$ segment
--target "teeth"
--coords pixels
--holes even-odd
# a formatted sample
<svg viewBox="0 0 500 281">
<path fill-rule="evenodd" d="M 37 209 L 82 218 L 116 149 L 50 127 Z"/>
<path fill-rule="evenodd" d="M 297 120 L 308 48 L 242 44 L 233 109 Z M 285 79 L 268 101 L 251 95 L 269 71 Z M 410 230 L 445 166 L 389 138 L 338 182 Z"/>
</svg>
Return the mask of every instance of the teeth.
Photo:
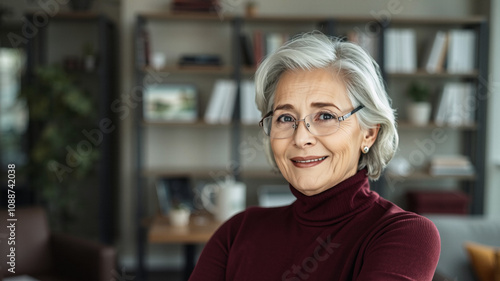
<svg viewBox="0 0 500 281">
<path fill-rule="evenodd" d="M 307 163 L 320 161 L 326 159 L 326 155 L 325 157 L 320 157 L 322 158 L 308 160 L 302 161 L 294 160 L 294 162 L 301 163 Z"/>
</svg>

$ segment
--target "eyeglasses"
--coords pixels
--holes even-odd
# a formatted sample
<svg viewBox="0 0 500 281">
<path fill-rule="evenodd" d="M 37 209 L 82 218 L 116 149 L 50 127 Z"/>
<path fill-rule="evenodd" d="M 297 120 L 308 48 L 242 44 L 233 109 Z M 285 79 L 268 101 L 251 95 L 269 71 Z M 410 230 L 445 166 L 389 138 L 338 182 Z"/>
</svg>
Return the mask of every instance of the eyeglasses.
<svg viewBox="0 0 500 281">
<path fill-rule="evenodd" d="M 298 126 L 299 122 L 303 121 L 308 131 L 315 136 L 323 136 L 335 133 L 340 128 L 340 123 L 363 108 L 365 106 L 361 105 L 348 113 L 339 117 L 333 112 L 326 110 L 322 110 L 306 116 L 302 119 L 297 120 L 291 115 L 287 113 L 280 115 L 272 115 L 273 111 L 267 113 L 259 123 L 259 124 L 263 129 L 266 135 L 276 139 L 283 139 L 292 136 L 295 130 Z"/>
</svg>

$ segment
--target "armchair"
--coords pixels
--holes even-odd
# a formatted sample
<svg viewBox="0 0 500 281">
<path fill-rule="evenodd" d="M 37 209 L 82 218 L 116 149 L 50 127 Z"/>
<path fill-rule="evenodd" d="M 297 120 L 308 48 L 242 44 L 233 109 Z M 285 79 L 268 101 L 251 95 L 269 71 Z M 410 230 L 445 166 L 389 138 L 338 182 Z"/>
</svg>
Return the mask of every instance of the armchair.
<svg viewBox="0 0 500 281">
<path fill-rule="evenodd" d="M 15 230 L 5 227 L 10 225 L 7 209 L 0 211 L 0 248 L 1 252 L 0 281 L 5 277 L 20 275 L 29 275 L 39 280 L 68 281 L 86 280 L 107 281 L 112 280 L 112 272 L 115 267 L 116 254 L 113 248 L 80 238 L 62 234 L 54 234 L 50 232 L 45 211 L 41 207 L 16 208 Z M 8 264 L 7 255 L 11 252 L 10 247 L 15 247 L 15 275 L 7 270 L 12 267 Z M 8 245 L 9 237 L 15 234 L 15 245 Z"/>
</svg>

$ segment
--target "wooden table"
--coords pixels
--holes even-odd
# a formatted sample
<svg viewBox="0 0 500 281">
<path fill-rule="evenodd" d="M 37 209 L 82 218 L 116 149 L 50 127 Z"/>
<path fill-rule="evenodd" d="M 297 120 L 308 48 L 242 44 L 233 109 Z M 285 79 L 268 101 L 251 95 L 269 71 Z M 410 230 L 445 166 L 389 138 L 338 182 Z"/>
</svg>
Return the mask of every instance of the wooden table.
<svg viewBox="0 0 500 281">
<path fill-rule="evenodd" d="M 189 225 L 184 227 L 171 226 L 168 218 L 164 216 L 156 216 L 151 221 L 148 232 L 148 241 L 151 243 L 176 243 L 184 245 L 184 257 L 185 261 L 184 270 L 184 280 L 188 280 L 190 275 L 194 268 L 196 262 L 195 251 L 196 244 L 206 243 L 222 223 L 206 217 L 191 217 Z"/>
</svg>

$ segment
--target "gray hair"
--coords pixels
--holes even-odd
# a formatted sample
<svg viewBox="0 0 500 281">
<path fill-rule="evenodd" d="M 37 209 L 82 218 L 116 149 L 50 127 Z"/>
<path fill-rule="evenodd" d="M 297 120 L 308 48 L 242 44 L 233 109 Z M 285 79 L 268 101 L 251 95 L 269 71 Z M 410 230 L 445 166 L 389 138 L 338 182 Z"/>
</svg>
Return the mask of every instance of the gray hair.
<svg viewBox="0 0 500 281">
<path fill-rule="evenodd" d="M 380 127 L 376 141 L 367 154 L 362 154 L 358 164 L 358 170 L 367 167 L 368 175 L 371 180 L 377 180 L 388 163 L 393 157 L 398 146 L 399 139 L 395 121 L 395 112 L 392 108 L 390 99 L 386 92 L 378 64 L 360 47 L 355 44 L 328 37 L 317 31 L 302 34 L 289 41 L 267 57 L 260 65 L 255 75 L 256 95 L 256 103 L 263 116 L 272 110 L 277 85 L 282 73 L 288 70 L 299 69 L 303 70 L 320 69 L 328 69 L 337 74 L 345 83 L 349 98 L 354 108 L 362 104 L 365 108 L 356 113 L 361 128 L 366 129 Z M 271 149 L 269 137 L 264 139 L 266 152 L 272 165 L 277 168 Z"/>
</svg>

